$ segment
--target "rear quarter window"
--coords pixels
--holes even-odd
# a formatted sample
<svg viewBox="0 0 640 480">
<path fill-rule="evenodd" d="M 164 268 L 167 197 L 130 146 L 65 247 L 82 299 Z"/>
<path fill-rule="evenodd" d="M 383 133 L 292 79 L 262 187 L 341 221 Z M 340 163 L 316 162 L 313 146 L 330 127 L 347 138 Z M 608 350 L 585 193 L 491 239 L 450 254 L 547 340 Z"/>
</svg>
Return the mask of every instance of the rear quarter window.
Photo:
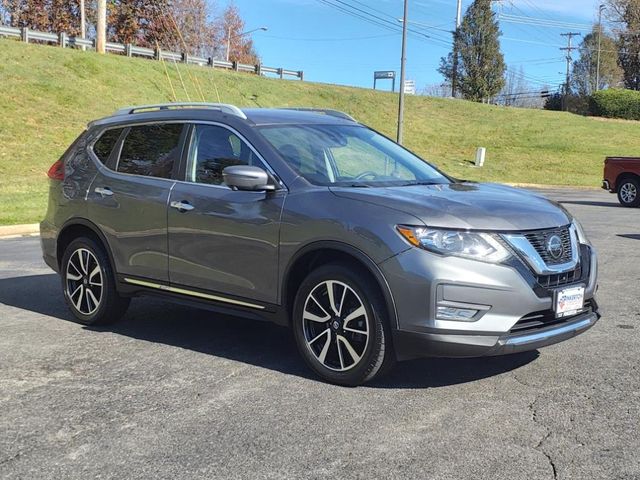
<svg viewBox="0 0 640 480">
<path fill-rule="evenodd" d="M 119 128 L 117 129 L 112 129 L 105 131 L 95 143 L 93 147 L 93 151 L 97 158 L 104 164 L 106 164 L 124 128 Z"/>
</svg>

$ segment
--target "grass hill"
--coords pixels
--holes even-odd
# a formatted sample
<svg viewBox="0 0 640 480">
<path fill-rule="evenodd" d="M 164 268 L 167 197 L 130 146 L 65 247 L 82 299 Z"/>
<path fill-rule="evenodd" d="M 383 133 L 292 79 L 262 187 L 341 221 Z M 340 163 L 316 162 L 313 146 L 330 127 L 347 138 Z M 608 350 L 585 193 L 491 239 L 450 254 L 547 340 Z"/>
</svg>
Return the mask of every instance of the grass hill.
<svg viewBox="0 0 640 480">
<path fill-rule="evenodd" d="M 46 171 L 90 120 L 110 114 L 123 105 L 172 101 L 172 84 L 178 100 L 202 100 L 201 91 L 206 101 L 221 101 L 244 106 L 311 106 L 341 109 L 390 136 L 395 134 L 397 99 L 395 94 L 323 84 L 262 78 L 256 76 L 160 62 L 36 45 L 27 45 L 11 40 L 0 40 L 0 201 L 0 224 L 37 222 L 45 210 L 47 185 Z M 611 121 L 560 113 L 489 106 L 462 101 L 409 96 L 406 107 L 405 142 L 407 146 L 453 175 L 463 178 L 485 181 L 599 186 L 603 159 L 606 155 L 640 155 L 640 122 Z M 470 163 L 478 146 L 487 147 L 487 162 L 480 170 Z"/>
</svg>

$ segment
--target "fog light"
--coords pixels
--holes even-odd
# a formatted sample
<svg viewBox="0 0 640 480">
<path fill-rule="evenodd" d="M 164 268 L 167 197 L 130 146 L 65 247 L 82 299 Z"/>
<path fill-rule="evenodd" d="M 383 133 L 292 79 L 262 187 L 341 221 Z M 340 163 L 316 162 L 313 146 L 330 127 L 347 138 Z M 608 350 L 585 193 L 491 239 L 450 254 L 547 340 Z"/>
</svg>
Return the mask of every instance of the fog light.
<svg viewBox="0 0 640 480">
<path fill-rule="evenodd" d="M 478 310 L 444 306 L 438 306 L 436 318 L 441 320 L 462 321 L 467 322 L 471 322 L 478 312 Z"/>
</svg>

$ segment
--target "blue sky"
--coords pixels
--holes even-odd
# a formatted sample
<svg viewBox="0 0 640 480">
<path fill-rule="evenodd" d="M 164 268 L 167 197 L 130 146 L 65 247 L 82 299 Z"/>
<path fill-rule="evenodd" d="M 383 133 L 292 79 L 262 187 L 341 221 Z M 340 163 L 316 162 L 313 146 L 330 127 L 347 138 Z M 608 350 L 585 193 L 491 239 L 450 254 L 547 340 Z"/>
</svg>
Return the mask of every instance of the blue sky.
<svg viewBox="0 0 640 480">
<path fill-rule="evenodd" d="M 245 20 L 247 29 L 267 25 L 269 31 L 256 33 L 253 38 L 265 65 L 305 71 L 305 80 L 365 87 L 372 87 L 373 70 L 399 70 L 401 35 L 345 14 L 316 0 L 234 0 Z M 590 25 L 597 17 L 598 0 L 504 0 L 493 8 L 504 15 L 541 19 L 546 24 L 553 22 L 561 25 L 551 27 L 525 24 L 519 18 L 514 24 L 502 19 L 502 49 L 509 67 L 518 71 L 522 65 L 528 82 L 537 89 L 545 84 L 556 88 L 563 81 L 565 68 L 564 53 L 558 49 L 567 43 L 560 33 L 570 31 L 588 33 Z M 415 80 L 419 88 L 443 81 L 437 71 L 440 59 L 449 51 L 447 43 L 451 36 L 446 32 L 454 27 L 456 0 L 409 0 L 409 19 L 416 23 L 411 27 L 433 37 L 428 39 L 420 35 L 411 35 L 408 40 L 407 67 L 407 78 Z M 392 21 L 402 16 L 402 0 L 343 0 L 365 10 L 375 9 L 375 14 Z M 463 11 L 472 1 L 463 0 Z M 423 28 L 418 24 L 428 24 L 437 28 Z M 220 0 L 219 7 L 224 6 L 227 0 Z"/>
</svg>

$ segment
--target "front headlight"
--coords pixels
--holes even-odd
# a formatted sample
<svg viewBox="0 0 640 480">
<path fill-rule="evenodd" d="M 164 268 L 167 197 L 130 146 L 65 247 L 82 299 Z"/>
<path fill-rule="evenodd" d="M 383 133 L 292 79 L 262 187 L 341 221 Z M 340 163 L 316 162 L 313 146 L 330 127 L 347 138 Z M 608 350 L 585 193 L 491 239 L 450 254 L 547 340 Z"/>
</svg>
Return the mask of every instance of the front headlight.
<svg viewBox="0 0 640 480">
<path fill-rule="evenodd" d="M 426 227 L 396 226 L 398 231 L 410 244 L 438 254 L 451 255 L 494 263 L 502 262 L 510 256 L 509 252 L 494 235 L 487 233 L 461 231 L 437 229 Z"/>
<path fill-rule="evenodd" d="M 591 243 L 587 237 L 581 224 L 575 219 L 573 221 L 573 225 L 575 229 L 579 243 L 582 244 L 587 245 L 591 245 Z"/>
</svg>

